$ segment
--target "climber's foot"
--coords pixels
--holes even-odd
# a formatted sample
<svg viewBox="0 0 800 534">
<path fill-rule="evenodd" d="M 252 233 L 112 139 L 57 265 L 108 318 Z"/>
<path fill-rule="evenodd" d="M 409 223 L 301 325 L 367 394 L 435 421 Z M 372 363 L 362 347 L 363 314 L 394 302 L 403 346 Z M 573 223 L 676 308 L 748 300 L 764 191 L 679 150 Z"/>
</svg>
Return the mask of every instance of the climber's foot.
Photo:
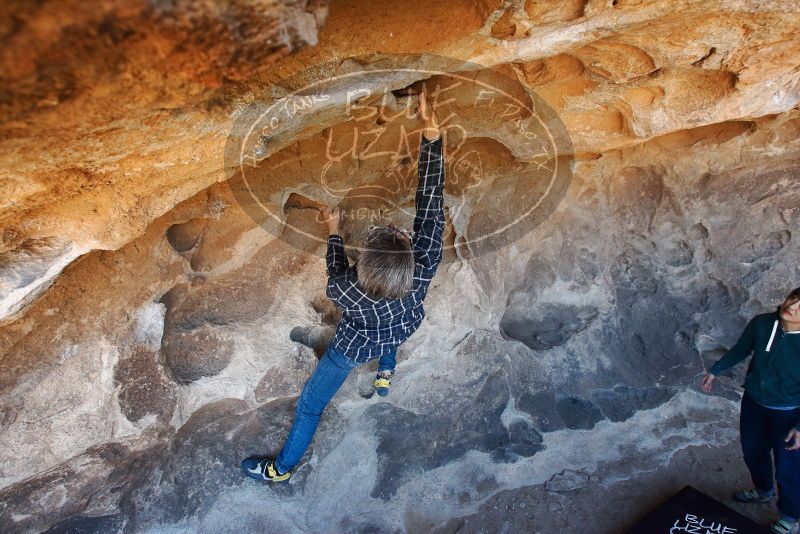
<svg viewBox="0 0 800 534">
<path fill-rule="evenodd" d="M 380 396 L 384 396 L 388 395 L 391 384 L 391 380 L 394 373 L 391 369 L 378 372 L 374 381 L 373 382 L 373 387 Z"/>
<path fill-rule="evenodd" d="M 241 465 L 243 470 L 246 475 L 257 480 L 275 482 L 280 482 L 288 480 L 292 474 L 291 470 L 285 473 L 279 473 L 274 465 L 274 461 L 267 458 L 257 457 L 244 459 Z"/>
</svg>

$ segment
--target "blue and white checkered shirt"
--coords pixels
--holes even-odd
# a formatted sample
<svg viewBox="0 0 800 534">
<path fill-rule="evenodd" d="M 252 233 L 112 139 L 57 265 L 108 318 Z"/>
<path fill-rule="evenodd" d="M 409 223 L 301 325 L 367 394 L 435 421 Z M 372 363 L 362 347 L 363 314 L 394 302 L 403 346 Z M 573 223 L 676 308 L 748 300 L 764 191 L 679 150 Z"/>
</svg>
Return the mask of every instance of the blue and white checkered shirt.
<svg viewBox="0 0 800 534">
<path fill-rule="evenodd" d="M 419 180 L 415 198 L 416 214 L 413 227 L 412 247 L 415 259 L 415 267 L 412 290 L 403 298 L 374 299 L 369 297 L 358 282 L 356 265 L 350 266 L 345 252 L 342 236 L 332 235 L 328 236 L 327 261 L 328 281 L 326 295 L 344 312 L 331 343 L 333 347 L 358 362 L 365 362 L 379 357 L 392 351 L 414 333 L 421 323 L 425 314 L 423 301 L 442 257 L 442 237 L 445 224 L 443 204 L 443 194 L 445 173 L 442 149 L 442 136 L 433 141 L 421 136 L 418 166 Z"/>
</svg>

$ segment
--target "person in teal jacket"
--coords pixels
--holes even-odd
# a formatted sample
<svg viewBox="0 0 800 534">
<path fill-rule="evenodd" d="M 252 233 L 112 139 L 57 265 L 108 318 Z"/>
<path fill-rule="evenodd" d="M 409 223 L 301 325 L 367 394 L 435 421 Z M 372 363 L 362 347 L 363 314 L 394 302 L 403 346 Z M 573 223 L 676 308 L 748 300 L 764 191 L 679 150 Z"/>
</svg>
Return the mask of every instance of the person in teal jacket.
<svg viewBox="0 0 800 534">
<path fill-rule="evenodd" d="M 793 534 L 799 532 L 800 504 L 800 288 L 796 288 L 774 312 L 758 315 L 750 321 L 736 344 L 718 361 L 713 365 L 701 380 L 701 388 L 708 393 L 712 391 L 718 375 L 752 355 L 743 386 L 745 390 L 741 403 L 740 432 L 743 455 L 755 488 L 735 492 L 733 498 L 739 502 L 752 503 L 768 502 L 776 495 L 773 486 L 773 458 L 778 497 L 777 505 L 781 518 L 769 526 L 772 534 Z"/>
</svg>

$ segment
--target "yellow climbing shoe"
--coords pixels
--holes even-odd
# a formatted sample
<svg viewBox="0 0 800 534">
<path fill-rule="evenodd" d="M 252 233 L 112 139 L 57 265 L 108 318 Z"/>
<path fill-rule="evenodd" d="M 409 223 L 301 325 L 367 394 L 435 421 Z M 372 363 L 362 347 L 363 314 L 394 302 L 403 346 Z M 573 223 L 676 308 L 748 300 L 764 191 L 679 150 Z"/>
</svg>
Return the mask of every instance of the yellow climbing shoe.
<svg viewBox="0 0 800 534">
<path fill-rule="evenodd" d="M 384 396 L 388 395 L 391 384 L 391 380 L 393 375 L 393 371 L 389 370 L 380 371 L 373 382 L 373 386 L 376 391 L 380 396 Z"/>
<path fill-rule="evenodd" d="M 281 482 L 289 479 L 292 474 L 291 470 L 281 474 L 276 469 L 273 461 L 266 458 L 247 458 L 242 463 L 242 468 L 246 475 L 257 480 L 264 480 L 274 482 Z"/>
</svg>

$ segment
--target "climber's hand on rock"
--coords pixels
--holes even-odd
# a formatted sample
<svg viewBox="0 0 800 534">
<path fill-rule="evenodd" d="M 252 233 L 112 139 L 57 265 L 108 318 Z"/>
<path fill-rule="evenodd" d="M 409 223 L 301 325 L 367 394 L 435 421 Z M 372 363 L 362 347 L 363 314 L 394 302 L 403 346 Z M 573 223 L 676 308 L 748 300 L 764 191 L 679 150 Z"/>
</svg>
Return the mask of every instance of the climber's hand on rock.
<svg viewBox="0 0 800 534">
<path fill-rule="evenodd" d="M 700 382 L 701 389 L 705 392 L 708 393 L 712 392 L 716 380 L 716 376 L 707 372 Z"/>
<path fill-rule="evenodd" d="M 423 88 L 419 96 L 419 114 L 424 123 L 423 136 L 429 140 L 434 140 L 438 138 L 440 134 L 438 120 L 434 111 L 431 107 L 428 98 L 427 90 L 423 86 Z"/>
<path fill-rule="evenodd" d="M 421 120 L 426 121 L 430 120 L 430 116 L 431 112 L 428 101 L 427 96 L 427 91 L 424 87 L 419 94 L 419 116 Z"/>
<path fill-rule="evenodd" d="M 785 439 L 785 442 L 788 444 L 784 447 L 788 450 L 795 450 L 800 449 L 800 432 L 796 429 L 790 430 Z"/>
<path fill-rule="evenodd" d="M 334 206 L 324 206 L 319 209 L 319 220 L 327 225 L 328 235 L 338 234 L 339 230 L 340 214 L 339 208 Z"/>
</svg>

